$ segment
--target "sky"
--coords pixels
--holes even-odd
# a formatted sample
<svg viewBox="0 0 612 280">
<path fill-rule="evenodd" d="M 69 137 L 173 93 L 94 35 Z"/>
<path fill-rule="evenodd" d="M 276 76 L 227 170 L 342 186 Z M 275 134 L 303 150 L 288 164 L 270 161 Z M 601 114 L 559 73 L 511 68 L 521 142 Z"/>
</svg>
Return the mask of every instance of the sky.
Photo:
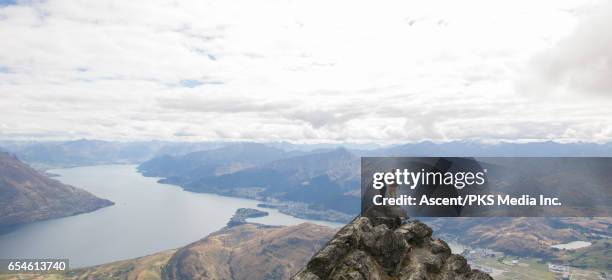
<svg viewBox="0 0 612 280">
<path fill-rule="evenodd" d="M 202 1 L 71 0 L 21 1 L 0 1 L 0 139 L 52 140 L 86 138 L 112 140 L 250 140 L 259 141 L 387 143 L 466 140 L 489 142 L 508 141 L 611 142 L 612 134 L 612 1 L 451 1 L 270 0 Z"/>
</svg>

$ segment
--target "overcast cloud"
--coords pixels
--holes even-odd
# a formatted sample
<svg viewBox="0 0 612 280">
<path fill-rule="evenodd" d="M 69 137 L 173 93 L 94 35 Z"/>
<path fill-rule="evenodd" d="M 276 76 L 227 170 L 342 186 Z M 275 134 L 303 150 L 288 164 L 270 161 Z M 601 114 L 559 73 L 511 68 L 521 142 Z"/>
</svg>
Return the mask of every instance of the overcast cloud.
<svg viewBox="0 0 612 280">
<path fill-rule="evenodd" d="M 130 1 L 48 0 L 0 4 L 0 138 L 57 139 L 91 138 L 131 140 L 144 139 L 191 140 L 286 140 L 302 142 L 338 141 L 391 143 L 396 142 L 467 140 L 500 141 L 540 140 L 605 142 L 612 141 L 612 41 L 612 3 L 607 1 L 400 1 L 281 1 L 277 0 L 255 1 Z"/>
</svg>

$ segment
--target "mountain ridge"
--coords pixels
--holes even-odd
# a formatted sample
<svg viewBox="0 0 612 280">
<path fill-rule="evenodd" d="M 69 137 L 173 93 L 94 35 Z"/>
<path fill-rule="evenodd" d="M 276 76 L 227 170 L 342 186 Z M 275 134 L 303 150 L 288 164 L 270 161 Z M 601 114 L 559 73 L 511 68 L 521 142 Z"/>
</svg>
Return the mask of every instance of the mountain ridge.
<svg viewBox="0 0 612 280">
<path fill-rule="evenodd" d="M 0 227 L 8 227 L 48 219 L 64 217 L 92 211 L 115 204 L 108 200 L 99 198 L 86 191 L 67 185 L 45 176 L 19 160 L 16 156 L 8 153 L 0 152 Z"/>
</svg>

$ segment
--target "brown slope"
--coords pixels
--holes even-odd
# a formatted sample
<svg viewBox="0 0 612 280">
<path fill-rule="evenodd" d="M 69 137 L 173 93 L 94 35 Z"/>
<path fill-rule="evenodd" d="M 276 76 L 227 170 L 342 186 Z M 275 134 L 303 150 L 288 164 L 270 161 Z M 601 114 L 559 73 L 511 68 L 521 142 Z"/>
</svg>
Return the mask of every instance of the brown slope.
<svg viewBox="0 0 612 280">
<path fill-rule="evenodd" d="M 523 256 L 549 258 L 557 256 L 559 252 L 550 246 L 578 240 L 587 241 L 599 240 L 601 235 L 608 235 L 612 226 L 612 218 L 606 217 L 593 218 L 589 217 L 557 218 L 531 217 L 519 217 L 517 218 L 440 218 L 432 219 L 430 224 L 440 233 L 459 237 L 462 243 L 472 246 L 483 247 L 517 256 Z"/>
<path fill-rule="evenodd" d="M 105 279 L 130 280 L 161 280 L 161 270 L 176 250 L 168 250 L 151 255 L 140 257 L 135 259 L 123 260 L 91 267 L 75 269 L 62 274 L 58 273 L 52 273 L 36 274 L 32 273 L 12 274 L 0 274 L 0 280 L 93 280 Z"/>
<path fill-rule="evenodd" d="M 262 279 L 288 279 L 306 264 L 308 259 L 330 239 L 335 230 L 325 227 L 306 223 L 295 226 L 285 227 L 273 227 L 254 224 L 245 224 L 240 226 L 225 228 L 203 239 L 178 250 L 168 263 L 163 270 L 163 279 L 233 279 L 237 280 L 246 279 L 253 280 Z"/>
<path fill-rule="evenodd" d="M 98 198 L 86 191 L 67 185 L 63 184 L 40 173 L 8 153 L 0 152 L 0 227 L 10 226 L 48 219 L 68 216 L 91 211 L 114 204 L 110 201 Z"/>
</svg>

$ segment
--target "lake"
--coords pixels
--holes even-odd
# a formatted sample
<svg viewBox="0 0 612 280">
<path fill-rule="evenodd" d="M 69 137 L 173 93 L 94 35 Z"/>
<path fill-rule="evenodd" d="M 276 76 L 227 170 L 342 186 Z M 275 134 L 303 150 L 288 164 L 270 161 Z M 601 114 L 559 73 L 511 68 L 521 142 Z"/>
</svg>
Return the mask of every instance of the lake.
<svg viewBox="0 0 612 280">
<path fill-rule="evenodd" d="M 301 219 L 283 214 L 273 209 L 257 208 L 259 201 L 208 194 L 187 192 L 176 186 L 156 183 L 159 178 L 145 177 L 138 173 L 135 165 L 102 165 L 49 170 L 49 173 L 58 174 L 55 178 L 64 183 L 87 190 L 99 197 L 114 201 L 115 205 L 92 212 L 69 217 L 37 222 L 20 227 L 0 235 L 0 258 L 69 258 L 71 267 L 89 266 L 142 256 L 165 250 L 184 246 L 222 228 L 238 208 L 255 208 L 271 213 L 266 217 L 249 219 L 249 221 L 270 225 L 292 225 L 308 222 L 335 227 L 340 227 L 337 223 Z"/>
</svg>

